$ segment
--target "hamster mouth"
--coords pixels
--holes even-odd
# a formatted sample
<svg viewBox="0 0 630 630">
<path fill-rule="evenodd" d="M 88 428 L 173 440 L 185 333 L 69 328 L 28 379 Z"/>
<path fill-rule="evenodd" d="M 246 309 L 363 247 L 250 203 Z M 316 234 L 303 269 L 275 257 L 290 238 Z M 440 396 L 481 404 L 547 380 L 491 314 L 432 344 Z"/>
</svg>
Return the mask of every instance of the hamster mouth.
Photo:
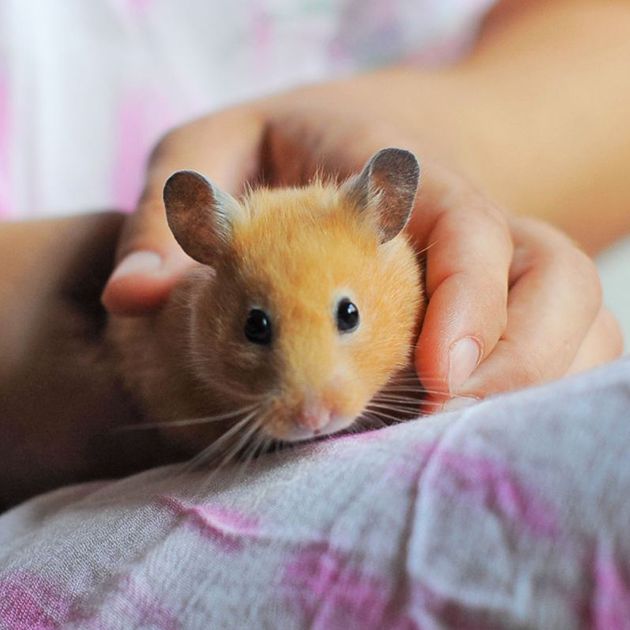
<svg viewBox="0 0 630 630">
<path fill-rule="evenodd" d="M 281 435 L 273 431 L 267 431 L 273 439 L 277 439 L 286 442 L 292 443 L 310 441 L 325 437 L 342 431 L 351 427 L 356 418 L 352 417 L 332 414 L 328 423 L 320 428 L 303 426 L 294 420 L 289 427 L 279 432 Z"/>
<path fill-rule="evenodd" d="M 290 437 L 290 441 L 301 441 L 322 438 L 337 433 L 347 427 L 346 425 L 340 426 L 327 427 L 326 429 L 322 430 L 312 431 L 298 428 L 293 430 L 296 435 Z"/>
</svg>

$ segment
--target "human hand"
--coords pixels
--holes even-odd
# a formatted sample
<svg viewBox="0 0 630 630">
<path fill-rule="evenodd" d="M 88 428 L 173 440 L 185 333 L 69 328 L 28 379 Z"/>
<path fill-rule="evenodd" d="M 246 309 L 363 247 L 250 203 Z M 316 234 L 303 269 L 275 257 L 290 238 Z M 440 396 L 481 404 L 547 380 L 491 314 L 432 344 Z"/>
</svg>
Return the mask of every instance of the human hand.
<svg viewBox="0 0 630 630">
<path fill-rule="evenodd" d="M 119 263 L 102 296 L 106 307 L 114 314 L 144 314 L 160 306 L 190 261 L 183 253 L 167 228 L 162 201 L 163 183 L 174 170 L 193 169 L 207 174 L 227 191 L 237 195 L 247 182 L 261 180 L 274 186 L 306 183 L 318 169 L 344 177 L 359 170 L 369 156 L 384 146 L 401 146 L 416 152 L 423 166 L 422 186 L 408 230 L 419 250 L 426 250 L 426 284 L 429 303 L 416 351 L 416 366 L 424 386 L 430 393 L 427 409 L 441 408 L 446 400 L 451 407 L 498 392 L 549 380 L 612 359 L 620 353 L 620 335 L 612 316 L 602 308 L 599 280 L 593 263 L 568 238 L 550 226 L 529 219 L 511 218 L 452 169 L 428 158 L 426 136 L 417 125 L 408 102 L 394 96 L 399 78 L 395 73 L 302 89 L 214 114 L 169 133 L 158 146 L 150 161 L 146 187 L 137 212 L 130 217 L 120 244 Z M 367 96 L 385 90 L 389 94 L 375 105 Z"/>
</svg>

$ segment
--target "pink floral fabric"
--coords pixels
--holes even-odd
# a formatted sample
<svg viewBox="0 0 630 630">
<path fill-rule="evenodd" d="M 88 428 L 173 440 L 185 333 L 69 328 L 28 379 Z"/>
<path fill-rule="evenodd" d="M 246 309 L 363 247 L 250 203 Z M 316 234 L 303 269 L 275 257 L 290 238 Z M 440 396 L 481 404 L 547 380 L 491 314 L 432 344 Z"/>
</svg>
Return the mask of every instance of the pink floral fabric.
<svg viewBox="0 0 630 630">
<path fill-rule="evenodd" d="M 630 629 L 630 459 L 630 357 L 591 373 L 542 387 L 491 399 L 459 412 L 435 416 L 368 433 L 335 438 L 258 458 L 247 472 L 228 469 L 213 475 L 205 471 L 183 474 L 175 466 L 158 469 L 119 481 L 66 488 L 30 501 L 0 517 L 0 630 L 176 628 L 393 629 L 592 628 L 606 630 Z"/>
</svg>

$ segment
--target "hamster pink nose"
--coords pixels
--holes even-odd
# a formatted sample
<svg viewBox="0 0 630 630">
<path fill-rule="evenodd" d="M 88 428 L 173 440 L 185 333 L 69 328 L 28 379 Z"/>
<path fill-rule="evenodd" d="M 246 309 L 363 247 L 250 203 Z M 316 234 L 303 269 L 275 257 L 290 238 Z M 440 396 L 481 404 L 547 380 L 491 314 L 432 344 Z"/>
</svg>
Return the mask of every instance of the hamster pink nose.
<svg viewBox="0 0 630 630">
<path fill-rule="evenodd" d="M 296 422 L 300 427 L 311 431 L 315 434 L 319 433 L 331 422 L 331 410 L 320 404 L 314 403 L 306 403 L 297 415 Z"/>
</svg>

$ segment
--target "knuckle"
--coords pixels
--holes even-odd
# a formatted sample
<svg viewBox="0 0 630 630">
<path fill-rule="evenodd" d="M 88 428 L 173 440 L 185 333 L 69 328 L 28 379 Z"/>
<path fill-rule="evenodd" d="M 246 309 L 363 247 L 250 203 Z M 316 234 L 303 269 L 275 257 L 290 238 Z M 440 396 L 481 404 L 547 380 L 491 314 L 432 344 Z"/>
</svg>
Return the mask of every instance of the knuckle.
<svg viewBox="0 0 630 630">
<path fill-rule="evenodd" d="M 162 193 L 162 189 L 156 190 L 150 186 L 146 186 L 140 196 L 136 212 L 136 216 L 135 220 L 144 224 L 153 222 L 158 219 L 164 220 L 165 216 L 165 208 Z"/>
<path fill-rule="evenodd" d="M 507 219 L 504 211 L 500 207 L 493 203 L 490 203 L 484 200 L 482 207 L 484 215 L 498 226 L 507 234 L 509 234 Z"/>
<path fill-rule="evenodd" d="M 172 152 L 173 148 L 177 145 L 179 137 L 181 133 L 179 128 L 174 128 L 165 132 L 158 140 L 150 154 L 149 159 L 149 165 L 157 163 L 166 155 Z"/>
<path fill-rule="evenodd" d="M 488 223 L 494 227 L 498 235 L 511 244 L 511 238 L 507 216 L 503 209 L 486 198 L 478 195 L 470 206 L 479 213 Z"/>
<path fill-rule="evenodd" d="M 601 308 L 603 300 L 603 292 L 601 280 L 598 269 L 593 259 L 576 245 L 568 236 L 543 222 L 539 222 L 540 251 L 539 256 L 540 262 L 552 272 L 553 272 L 574 291 L 579 293 L 581 303 L 592 311 L 593 320 Z"/>
</svg>

